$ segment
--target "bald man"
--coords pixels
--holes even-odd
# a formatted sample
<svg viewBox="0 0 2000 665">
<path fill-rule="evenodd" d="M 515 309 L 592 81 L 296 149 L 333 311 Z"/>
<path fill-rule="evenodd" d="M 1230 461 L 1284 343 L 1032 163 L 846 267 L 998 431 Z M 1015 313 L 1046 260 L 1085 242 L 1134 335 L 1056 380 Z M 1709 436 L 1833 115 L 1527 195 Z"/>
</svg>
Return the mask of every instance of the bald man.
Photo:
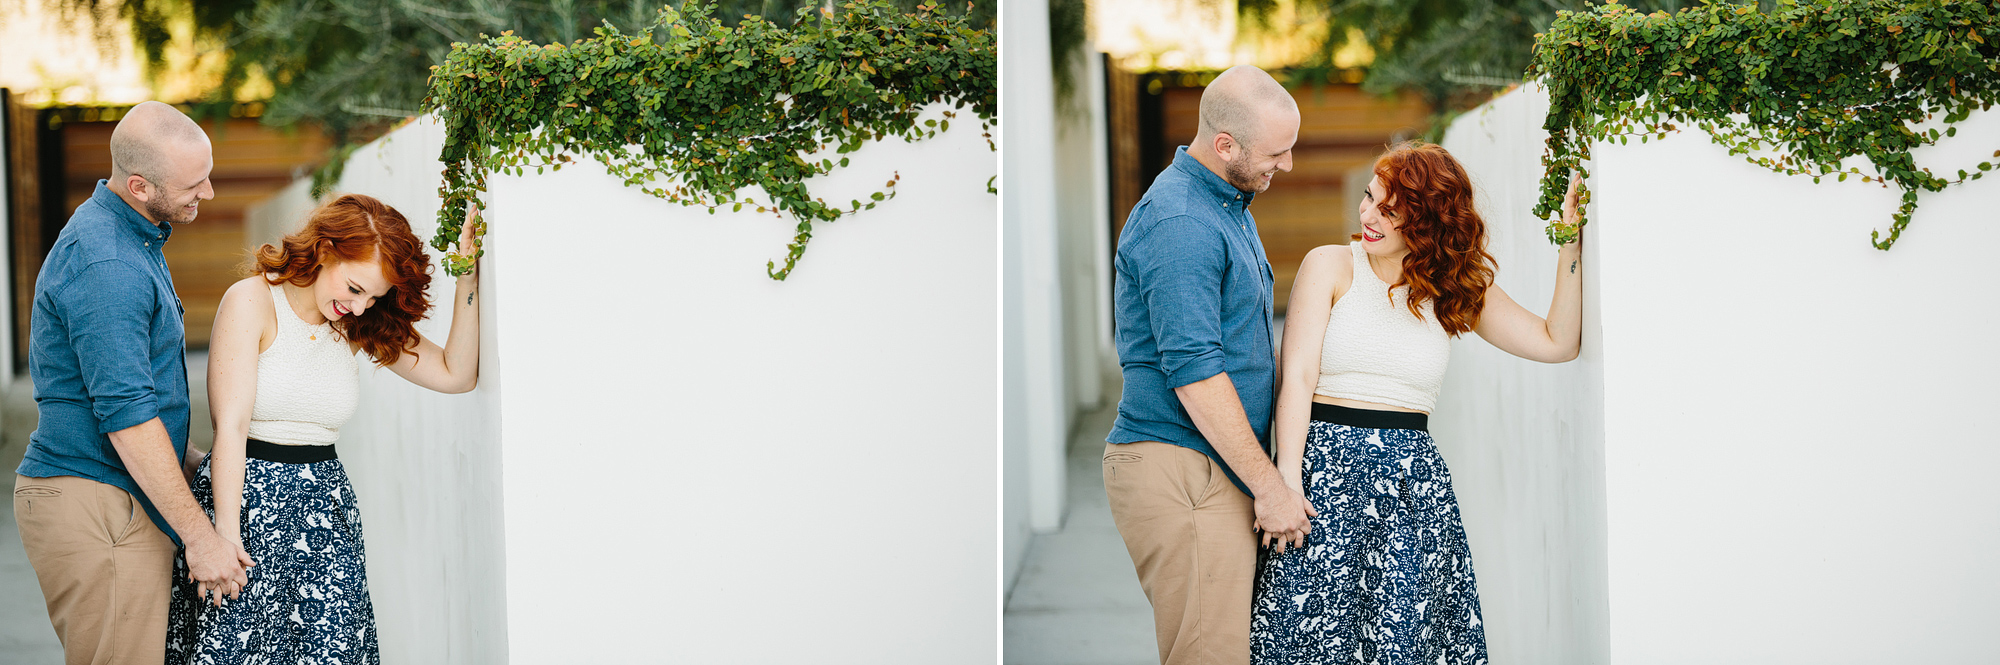
<svg viewBox="0 0 2000 665">
<path fill-rule="evenodd" d="M 74 213 L 56 241 L 36 281 L 30 336 L 30 365 L 40 419 L 15 480 L 15 511 L 18 527 L 69 665 L 163 662 L 176 545 L 185 545 L 191 576 L 220 598 L 239 592 L 252 561 L 239 545 L 221 538 L 188 487 L 201 455 L 188 452 L 189 403 L 182 308 L 161 251 L 175 224 L 193 221 L 203 200 L 212 199 L 210 141 L 197 124 L 170 105 L 146 101 L 120 119 L 111 139 L 113 172 Z"/>
<path fill-rule="evenodd" d="M 1277 377 L 1272 322 L 1273 278 L 1248 207 L 1278 171 L 1288 171 L 1301 120 L 1295 100 L 1273 77 L 1255 67 L 1239 66 L 1220 74 L 1202 93 L 1197 140 L 1180 150 L 1132 211 L 1119 240 L 1115 261 L 1116 340 L 1124 377 L 1123 393 L 1103 459 L 1104 480 L 1113 515 L 1154 611 L 1161 663 L 1242 665 L 1248 662 L 1252 594 L 1260 536 L 1278 548 L 1303 543 L 1312 509 L 1282 478 L 1266 451 Z"/>
</svg>

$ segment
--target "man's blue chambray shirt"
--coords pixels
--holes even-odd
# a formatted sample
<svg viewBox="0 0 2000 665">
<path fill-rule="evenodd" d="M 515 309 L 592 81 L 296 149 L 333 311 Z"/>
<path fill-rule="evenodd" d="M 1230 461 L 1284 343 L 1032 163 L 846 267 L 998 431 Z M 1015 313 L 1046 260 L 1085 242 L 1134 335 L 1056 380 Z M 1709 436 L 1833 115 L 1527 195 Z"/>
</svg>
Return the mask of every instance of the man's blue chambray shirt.
<svg viewBox="0 0 2000 665">
<path fill-rule="evenodd" d="M 1132 211 L 1119 239 L 1115 260 L 1115 338 L 1124 377 L 1123 393 L 1108 443 L 1159 441 L 1200 451 L 1214 460 L 1247 496 L 1250 490 L 1198 431 L 1173 389 L 1227 372 L 1259 442 L 1267 442 L 1274 401 L 1276 368 L 1272 332 L 1273 276 L 1248 207 L 1255 193 L 1240 191 L 1179 148 L 1170 167 L 1161 173 Z"/>
<path fill-rule="evenodd" d="M 36 282 L 30 336 L 30 368 L 40 419 L 17 473 L 30 477 L 77 476 L 119 487 L 134 496 L 161 530 L 179 543 L 178 537 L 125 468 L 107 435 L 160 417 L 179 459 L 185 459 L 190 407 L 186 367 L 183 310 L 161 251 L 171 232 L 171 225 L 155 225 L 123 201 L 100 180 L 92 196 L 75 211 L 46 258 Z"/>
</svg>

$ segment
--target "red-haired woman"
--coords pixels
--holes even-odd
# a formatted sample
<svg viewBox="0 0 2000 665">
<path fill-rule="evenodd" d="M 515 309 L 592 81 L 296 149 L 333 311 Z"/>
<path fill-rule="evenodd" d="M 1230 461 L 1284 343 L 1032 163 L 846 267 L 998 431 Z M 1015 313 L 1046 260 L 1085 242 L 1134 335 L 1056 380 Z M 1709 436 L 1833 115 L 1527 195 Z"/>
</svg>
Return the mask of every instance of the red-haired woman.
<svg viewBox="0 0 2000 665">
<path fill-rule="evenodd" d="M 1273 424 L 1277 466 L 1293 490 L 1301 492 L 1318 511 L 1306 540 L 1277 541 L 1258 572 L 1252 626 L 1253 663 L 1486 663 L 1487 654 L 1473 570 L 1448 472 L 1426 429 L 1446 369 L 1450 337 L 1470 331 L 1504 351 L 1532 360 L 1557 364 L 1577 357 L 1581 326 L 1580 247 L 1574 243 L 1560 247 L 1554 298 L 1546 321 L 1517 304 L 1493 282 L 1493 262 L 1466 172 L 1445 150 L 1432 144 L 1402 144 L 1378 159 L 1359 212 L 1363 229 L 1349 246 L 1324 246 L 1309 252 L 1294 282 L 1282 343 L 1279 392 Z M 1574 184 L 1564 214 L 1575 219 Z"/>
<path fill-rule="evenodd" d="M 430 259 L 402 214 L 372 197 L 347 194 L 314 210 L 303 229 L 255 253 L 252 275 L 228 288 L 216 317 L 209 350 L 208 393 L 216 432 L 212 453 L 201 467 L 193 492 L 224 537 L 236 540 L 255 562 L 243 589 L 206 589 L 188 580 L 184 562 L 177 571 L 168 642 L 168 663 L 379 663 L 373 612 L 366 585 L 361 524 L 354 494 L 334 449 L 339 430 L 358 406 L 358 354 L 418 385 L 447 394 L 470 391 L 477 380 L 478 314 L 472 273 L 457 279 L 449 335 L 443 348 L 419 334 L 413 325 L 429 313 Z M 472 228 L 477 211 L 471 211 L 464 228 Z"/>
</svg>

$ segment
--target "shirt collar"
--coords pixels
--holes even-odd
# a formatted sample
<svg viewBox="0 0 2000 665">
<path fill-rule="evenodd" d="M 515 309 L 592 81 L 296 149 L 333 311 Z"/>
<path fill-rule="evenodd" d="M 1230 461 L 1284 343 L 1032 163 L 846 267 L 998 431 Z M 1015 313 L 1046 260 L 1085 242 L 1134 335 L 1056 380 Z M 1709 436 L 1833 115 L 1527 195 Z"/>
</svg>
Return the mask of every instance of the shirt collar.
<svg viewBox="0 0 2000 665">
<path fill-rule="evenodd" d="M 115 218 L 121 222 L 120 227 L 128 230 L 144 242 L 156 247 L 164 244 L 172 233 L 172 224 L 157 224 L 146 218 L 109 188 L 108 181 L 100 179 L 92 195 L 91 200 L 112 213 Z"/>
<path fill-rule="evenodd" d="M 1239 207 L 1248 207 L 1254 198 L 1255 192 L 1241 191 L 1212 171 L 1196 159 L 1189 155 L 1187 146 L 1178 146 L 1176 151 L 1172 166 L 1184 171 L 1197 182 L 1202 185 L 1201 190 L 1212 198 L 1216 203 L 1233 205 Z"/>
</svg>

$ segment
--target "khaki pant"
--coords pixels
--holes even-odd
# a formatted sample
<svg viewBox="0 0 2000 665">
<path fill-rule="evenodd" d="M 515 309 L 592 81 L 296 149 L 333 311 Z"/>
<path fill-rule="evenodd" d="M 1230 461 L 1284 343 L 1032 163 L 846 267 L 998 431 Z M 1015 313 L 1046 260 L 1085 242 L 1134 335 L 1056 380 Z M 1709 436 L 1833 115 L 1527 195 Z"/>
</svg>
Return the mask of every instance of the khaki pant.
<svg viewBox="0 0 2000 665">
<path fill-rule="evenodd" d="M 1163 665 L 1244 665 L 1248 663 L 1252 597 L 1258 549 L 1252 499 L 1238 489 L 1215 462 L 1198 451 L 1160 442 L 1108 444 L 1103 459 L 1104 481 L 1113 517 L 1134 562 L 1140 582 L 1154 610 L 1160 658 Z"/>
<path fill-rule="evenodd" d="M 79 477 L 34 478 L 17 475 L 14 494 L 15 514 L 23 545 L 38 578 L 56 634 L 64 646 L 67 665 L 158 664 L 163 662 L 176 545 L 155 525 L 135 498 L 120 488 Z"/>
</svg>

